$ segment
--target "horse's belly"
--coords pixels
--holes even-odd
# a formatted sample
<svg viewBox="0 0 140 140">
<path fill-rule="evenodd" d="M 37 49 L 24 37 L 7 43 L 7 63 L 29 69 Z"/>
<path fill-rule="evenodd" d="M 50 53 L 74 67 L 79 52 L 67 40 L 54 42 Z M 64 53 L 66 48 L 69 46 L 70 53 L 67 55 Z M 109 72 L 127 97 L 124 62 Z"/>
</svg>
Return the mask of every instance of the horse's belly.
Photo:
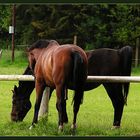
<svg viewBox="0 0 140 140">
<path fill-rule="evenodd" d="M 87 81 L 84 87 L 84 91 L 88 91 L 96 88 L 100 85 L 102 84 L 100 83 L 94 82 L 90 82 L 89 84 Z"/>
<path fill-rule="evenodd" d="M 97 83 L 93 82 L 89 82 L 91 83 L 86 82 L 84 87 L 84 91 L 88 91 L 98 87 L 98 86 L 102 84 L 103 83 L 99 83 L 95 82 Z M 69 83 L 68 86 L 69 89 L 74 90 L 74 85 L 71 83 Z"/>
</svg>

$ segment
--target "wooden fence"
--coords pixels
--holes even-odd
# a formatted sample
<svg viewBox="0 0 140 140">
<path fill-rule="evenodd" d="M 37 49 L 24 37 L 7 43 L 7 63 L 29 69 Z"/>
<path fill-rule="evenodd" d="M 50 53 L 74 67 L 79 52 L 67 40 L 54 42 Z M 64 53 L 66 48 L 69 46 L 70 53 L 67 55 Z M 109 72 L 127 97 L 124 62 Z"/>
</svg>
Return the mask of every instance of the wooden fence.
<svg viewBox="0 0 140 140">
<path fill-rule="evenodd" d="M 88 76 L 87 78 L 87 82 L 113 82 L 122 83 L 131 82 L 136 83 L 140 82 L 140 76 Z M 0 75 L 0 81 L 34 81 L 34 77 L 31 75 Z"/>
</svg>

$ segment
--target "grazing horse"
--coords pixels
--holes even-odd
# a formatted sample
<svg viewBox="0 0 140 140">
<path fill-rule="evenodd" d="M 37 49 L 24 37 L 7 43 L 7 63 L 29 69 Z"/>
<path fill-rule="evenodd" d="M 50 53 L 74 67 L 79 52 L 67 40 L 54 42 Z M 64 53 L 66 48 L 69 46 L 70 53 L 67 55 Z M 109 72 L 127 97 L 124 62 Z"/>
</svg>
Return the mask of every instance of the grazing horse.
<svg viewBox="0 0 140 140">
<path fill-rule="evenodd" d="M 17 89 L 17 86 L 14 86 L 14 90 L 12 90 L 13 94 L 12 101 L 12 107 L 11 116 L 11 120 L 16 121 L 22 121 L 23 119 L 26 115 L 30 109 L 31 107 L 30 96 L 33 90 L 35 87 L 35 82 L 33 81 L 19 81 L 19 85 Z M 30 68 L 29 66 L 28 66 L 23 74 L 24 75 L 32 75 L 33 73 Z M 30 93 L 30 94 L 26 94 L 25 96 L 25 93 Z"/>
<path fill-rule="evenodd" d="M 68 121 L 67 113 L 66 108 L 66 101 L 67 97 L 65 92 L 69 87 L 75 91 L 74 97 L 73 100 L 74 103 L 73 108 L 74 117 L 73 118 L 72 128 L 75 129 L 76 127 L 76 120 L 80 105 L 82 102 L 84 91 L 83 87 L 84 87 L 87 77 L 87 56 L 85 52 L 79 47 L 75 45 L 70 44 L 60 45 L 55 41 L 53 40 L 50 41 L 46 40 L 39 40 L 33 44 L 28 50 L 27 52 L 28 54 L 29 66 L 33 72 L 35 77 L 36 99 L 33 119 L 32 124 L 30 128 L 31 128 L 37 123 L 38 119 L 38 114 L 42 97 L 45 87 L 48 86 L 54 89 L 55 88 L 56 89 L 56 93 L 57 99 L 56 106 L 58 113 L 59 118 L 58 125 L 59 130 L 62 131 L 63 129 L 63 123 L 67 123 Z"/>
<path fill-rule="evenodd" d="M 88 51 L 86 52 L 88 59 L 88 75 L 97 76 L 129 76 L 131 75 L 132 55 L 132 48 L 129 46 L 125 46 L 118 50 L 106 48 L 99 49 Z M 84 89 L 86 91 L 97 88 L 101 83 L 104 87 L 112 102 L 114 109 L 114 117 L 113 126 L 114 128 L 118 128 L 120 127 L 124 104 L 126 104 L 128 92 L 129 92 L 129 83 L 112 83 L 94 82 L 86 82 Z M 28 82 L 23 81 L 19 81 L 19 85 L 17 88 L 15 85 L 13 95 L 14 96 L 18 98 L 13 98 L 13 102 L 15 100 L 19 100 L 19 96 L 21 93 L 21 98 L 23 94 L 26 95 L 30 95 L 34 88 L 34 84 L 33 86 L 34 81 L 30 81 L 28 85 L 24 85 Z M 20 114 L 20 110 L 16 107 L 14 111 L 13 109 L 11 115 L 12 120 L 15 120 L 16 117 L 16 121 L 23 120 L 24 118 L 25 117 L 19 118 L 21 117 L 17 114 Z M 26 70 L 23 74 L 27 75 L 30 73 Z M 53 89 L 51 87 L 50 93 L 52 93 Z M 25 92 L 24 88 L 29 91 Z M 15 106 L 19 106 L 18 102 Z M 23 105 L 21 105 L 21 108 L 23 108 Z M 13 108 L 14 107 L 14 103 L 12 107 Z M 26 68 L 29 69 L 29 67 Z M 25 110 L 26 112 L 26 107 Z"/>
</svg>

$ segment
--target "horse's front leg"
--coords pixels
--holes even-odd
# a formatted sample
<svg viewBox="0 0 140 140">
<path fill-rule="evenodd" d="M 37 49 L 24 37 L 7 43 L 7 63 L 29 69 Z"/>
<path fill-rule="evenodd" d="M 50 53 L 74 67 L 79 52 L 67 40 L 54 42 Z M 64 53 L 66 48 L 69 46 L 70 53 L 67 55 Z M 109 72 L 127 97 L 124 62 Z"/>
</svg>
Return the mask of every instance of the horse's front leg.
<svg viewBox="0 0 140 140">
<path fill-rule="evenodd" d="M 43 92 L 45 88 L 45 86 L 38 82 L 37 81 L 35 86 L 36 88 L 36 100 L 34 110 L 34 115 L 33 119 L 32 124 L 29 129 L 32 129 L 38 121 L 38 115 L 40 106 L 43 93 Z"/>
</svg>

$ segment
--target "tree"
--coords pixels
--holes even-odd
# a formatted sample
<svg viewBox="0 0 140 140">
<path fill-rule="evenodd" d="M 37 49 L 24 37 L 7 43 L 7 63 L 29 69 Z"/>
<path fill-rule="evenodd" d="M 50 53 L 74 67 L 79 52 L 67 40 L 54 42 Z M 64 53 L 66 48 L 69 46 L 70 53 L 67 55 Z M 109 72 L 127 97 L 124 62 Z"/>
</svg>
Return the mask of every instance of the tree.
<svg viewBox="0 0 140 140">
<path fill-rule="evenodd" d="M 17 37 L 16 44 L 31 44 L 38 39 L 42 38 L 47 39 L 53 39 L 57 40 L 60 44 L 65 43 L 73 43 L 73 39 L 74 35 L 77 35 L 77 45 L 83 48 L 87 49 L 91 49 L 105 47 L 114 48 L 121 47 L 125 45 L 135 45 L 134 37 L 139 36 L 139 31 L 140 29 L 139 24 L 140 20 L 139 11 L 140 7 L 136 5 L 108 4 L 98 4 L 94 5 L 88 4 L 80 4 L 58 5 L 26 5 L 20 4 L 22 5 L 17 5 L 16 13 L 16 39 Z M 7 27 L 6 20 L 4 25 L 3 30 Z M 2 27 L 2 22 L 0 24 Z M 8 18 L 8 13 L 7 16 Z"/>
<path fill-rule="evenodd" d="M 8 28 L 6 27 L 9 27 L 11 20 L 11 6 L 9 5 L 0 5 L 0 14 L 1 12 L 0 17 L 0 24 L 1 30 L 6 31 L 8 31 Z"/>
<path fill-rule="evenodd" d="M 8 29 L 9 31 L 9 26 L 11 23 L 11 6 L 9 5 L 0 5 L 0 41 L 1 47 L 6 46 L 7 46 L 10 39 L 9 36 L 10 38 L 9 34 Z"/>
</svg>

